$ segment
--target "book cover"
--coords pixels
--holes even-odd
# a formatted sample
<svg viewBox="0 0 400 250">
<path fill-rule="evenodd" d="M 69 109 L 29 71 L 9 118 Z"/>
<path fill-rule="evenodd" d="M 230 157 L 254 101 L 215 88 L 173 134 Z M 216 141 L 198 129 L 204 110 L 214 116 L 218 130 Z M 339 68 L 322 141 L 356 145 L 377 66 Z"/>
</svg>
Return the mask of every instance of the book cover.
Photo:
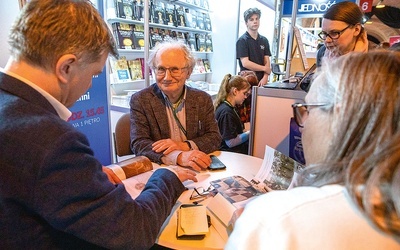
<svg viewBox="0 0 400 250">
<path fill-rule="evenodd" d="M 190 47 L 191 51 L 197 51 L 196 37 L 195 33 L 191 32 L 187 32 L 185 35 L 186 37 L 186 41 L 188 46 Z"/>
<path fill-rule="evenodd" d="M 144 50 L 145 43 L 144 38 L 144 27 L 143 25 L 135 24 L 134 29 L 134 40 L 136 49 L 143 50 Z"/>
<path fill-rule="evenodd" d="M 155 46 L 163 41 L 163 37 L 159 28 L 152 27 L 148 28 L 150 29 L 150 49 L 154 48 Z"/>
<path fill-rule="evenodd" d="M 160 24 L 164 24 L 165 22 L 165 8 L 164 3 L 160 1 L 155 1 L 153 5 L 153 23 Z"/>
<path fill-rule="evenodd" d="M 181 31 L 176 31 L 175 34 L 176 34 L 175 39 L 178 41 L 182 42 L 183 44 L 187 44 L 187 42 L 185 38 L 185 34 Z"/>
<path fill-rule="evenodd" d="M 129 60 L 127 61 L 131 76 L 132 80 L 136 80 L 143 79 L 143 76 L 141 62 L 140 58 L 136 58 L 138 59 Z"/>
<path fill-rule="evenodd" d="M 203 13 L 203 17 L 204 29 L 208 31 L 212 31 L 211 20 L 209 14 L 210 13 Z"/>
<path fill-rule="evenodd" d="M 186 25 L 185 12 L 186 14 L 184 7 L 182 6 L 177 5 L 175 6 L 176 10 L 177 24 L 177 26 L 184 27 L 188 26 Z"/>
<path fill-rule="evenodd" d="M 196 39 L 196 45 L 197 51 L 201 52 L 205 52 L 206 51 L 205 34 L 203 33 L 199 33 L 195 35 Z"/>
<path fill-rule="evenodd" d="M 212 72 L 210 62 L 206 57 L 204 60 L 203 58 L 204 69 L 205 67 L 205 72 Z"/>
<path fill-rule="evenodd" d="M 205 51 L 207 52 L 211 52 L 213 51 L 212 36 L 211 34 L 205 34 Z"/>
<path fill-rule="evenodd" d="M 132 24 L 122 23 L 113 23 L 112 25 L 113 31 L 116 41 L 116 43 L 119 49 L 135 49 L 136 47 L 134 41 L 134 27 L 136 27 Z"/>
<path fill-rule="evenodd" d="M 187 27 L 188 27 L 196 29 L 197 27 L 197 18 L 196 11 L 192 9 L 188 8 L 186 8 L 185 11 L 185 16 Z"/>
<path fill-rule="evenodd" d="M 144 21 L 144 4 L 143 0 L 133 0 L 134 12 L 134 19 L 138 21 Z"/>
<path fill-rule="evenodd" d="M 166 3 L 165 8 L 165 20 L 164 24 L 166 25 L 173 26 L 177 26 L 177 19 L 176 14 L 175 5 L 168 3 Z"/>
<path fill-rule="evenodd" d="M 133 5 L 134 0 L 114 0 L 115 2 L 115 4 L 116 16 L 120 18 L 130 19 L 130 20 L 134 19 L 134 3 Z"/>
<path fill-rule="evenodd" d="M 195 68 L 194 66 L 193 73 L 204 73 L 206 72 L 205 69 L 203 62 L 203 60 L 201 58 L 197 58 L 196 61 Z"/>
<path fill-rule="evenodd" d="M 203 13 L 199 11 L 196 11 L 196 12 L 197 28 L 203 30 L 205 30 L 204 21 Z"/>
<path fill-rule="evenodd" d="M 130 74 L 129 69 L 126 58 L 126 57 L 121 56 L 118 60 L 113 57 L 109 57 L 110 61 L 109 59 L 112 74 L 113 76 L 114 83 L 119 83 L 131 81 L 131 77 Z"/>
<path fill-rule="evenodd" d="M 168 29 L 160 29 L 160 32 L 163 39 L 163 41 L 170 42 L 173 40 L 172 34 L 171 36 L 172 31 Z"/>
</svg>

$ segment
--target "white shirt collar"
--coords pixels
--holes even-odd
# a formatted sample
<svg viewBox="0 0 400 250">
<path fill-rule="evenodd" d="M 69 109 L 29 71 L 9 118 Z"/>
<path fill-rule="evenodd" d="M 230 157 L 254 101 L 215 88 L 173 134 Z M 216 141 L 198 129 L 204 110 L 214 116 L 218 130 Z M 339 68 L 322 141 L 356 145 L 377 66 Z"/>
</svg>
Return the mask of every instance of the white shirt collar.
<svg viewBox="0 0 400 250">
<path fill-rule="evenodd" d="M 5 72 L 3 68 L 0 68 L 0 71 L 17 79 L 23 82 L 33 88 L 45 97 L 50 103 L 54 108 L 61 119 L 67 121 L 70 116 L 72 115 L 71 111 L 60 102 L 51 95 L 41 88 L 32 82 L 12 72 Z"/>
</svg>

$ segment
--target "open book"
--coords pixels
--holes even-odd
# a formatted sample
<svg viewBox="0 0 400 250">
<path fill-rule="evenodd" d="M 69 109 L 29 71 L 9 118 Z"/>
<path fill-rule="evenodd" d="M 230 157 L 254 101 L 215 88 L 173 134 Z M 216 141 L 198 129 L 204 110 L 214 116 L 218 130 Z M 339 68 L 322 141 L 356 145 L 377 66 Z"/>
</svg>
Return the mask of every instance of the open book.
<svg viewBox="0 0 400 250">
<path fill-rule="evenodd" d="M 219 224 L 216 228 L 223 238 L 228 237 L 233 223 L 239 215 L 242 208 L 251 200 L 257 196 L 273 190 L 285 190 L 292 186 L 296 178 L 296 173 L 304 166 L 291 158 L 268 146 L 266 146 L 263 163 L 258 172 L 252 180 L 247 180 L 240 176 L 231 176 L 209 182 L 218 192 L 216 196 L 212 198 L 207 207 L 218 219 L 218 223 L 213 223 L 214 225 Z"/>
</svg>

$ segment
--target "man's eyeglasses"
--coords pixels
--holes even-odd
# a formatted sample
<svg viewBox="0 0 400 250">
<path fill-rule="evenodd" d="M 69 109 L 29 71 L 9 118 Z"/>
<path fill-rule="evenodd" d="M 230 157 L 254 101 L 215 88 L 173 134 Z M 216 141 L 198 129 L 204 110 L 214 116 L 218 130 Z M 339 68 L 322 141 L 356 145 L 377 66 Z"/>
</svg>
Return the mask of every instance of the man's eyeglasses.
<svg viewBox="0 0 400 250">
<path fill-rule="evenodd" d="M 188 67 L 179 68 L 177 67 L 168 67 L 170 68 L 162 67 L 158 67 L 154 69 L 154 70 L 157 76 L 165 76 L 167 70 L 169 71 L 171 76 L 174 77 L 182 76 L 181 75 L 184 69 L 187 69 Z"/>
<path fill-rule="evenodd" d="M 212 195 L 212 191 L 214 191 L 214 187 L 211 185 L 206 189 L 202 188 L 204 187 L 194 188 L 192 193 L 190 197 L 190 200 L 194 200 L 200 198 L 206 197 L 210 195 Z"/>
<path fill-rule="evenodd" d="M 343 29 L 339 31 L 332 31 L 328 33 L 324 31 L 320 32 L 318 35 L 322 40 L 326 40 L 328 36 L 329 37 L 333 40 L 336 40 L 340 38 L 341 34 L 342 34 L 350 27 L 354 25 L 349 24 L 351 25 L 349 25 Z"/>
<path fill-rule="evenodd" d="M 305 122 L 308 117 L 309 112 L 310 108 L 327 106 L 329 104 L 309 104 L 296 103 L 292 104 L 294 119 L 295 117 L 295 121 L 298 126 L 303 128 Z"/>
</svg>

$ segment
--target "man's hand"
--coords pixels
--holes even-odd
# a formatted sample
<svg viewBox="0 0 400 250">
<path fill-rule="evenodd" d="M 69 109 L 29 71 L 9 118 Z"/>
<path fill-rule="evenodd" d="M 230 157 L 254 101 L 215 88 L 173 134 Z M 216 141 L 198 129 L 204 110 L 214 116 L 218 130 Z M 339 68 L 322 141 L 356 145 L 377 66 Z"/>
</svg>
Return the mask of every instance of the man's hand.
<svg viewBox="0 0 400 250">
<path fill-rule="evenodd" d="M 212 161 L 209 155 L 206 154 L 201 151 L 197 150 L 193 150 L 189 151 L 185 151 L 179 154 L 179 155 L 177 159 L 177 163 L 178 165 L 183 166 L 192 167 L 194 170 L 199 171 L 203 170 L 210 166 Z"/>
<path fill-rule="evenodd" d="M 187 143 L 174 141 L 171 139 L 163 139 L 158 141 L 157 141 L 152 144 L 152 150 L 158 153 L 163 152 L 164 155 L 167 155 L 175 150 L 186 151 L 191 150 L 188 147 Z"/>
<path fill-rule="evenodd" d="M 107 175 L 107 176 L 110 182 L 114 184 L 121 184 L 122 182 L 117 176 L 110 168 L 103 166 L 102 167 L 103 172 Z"/>
</svg>

